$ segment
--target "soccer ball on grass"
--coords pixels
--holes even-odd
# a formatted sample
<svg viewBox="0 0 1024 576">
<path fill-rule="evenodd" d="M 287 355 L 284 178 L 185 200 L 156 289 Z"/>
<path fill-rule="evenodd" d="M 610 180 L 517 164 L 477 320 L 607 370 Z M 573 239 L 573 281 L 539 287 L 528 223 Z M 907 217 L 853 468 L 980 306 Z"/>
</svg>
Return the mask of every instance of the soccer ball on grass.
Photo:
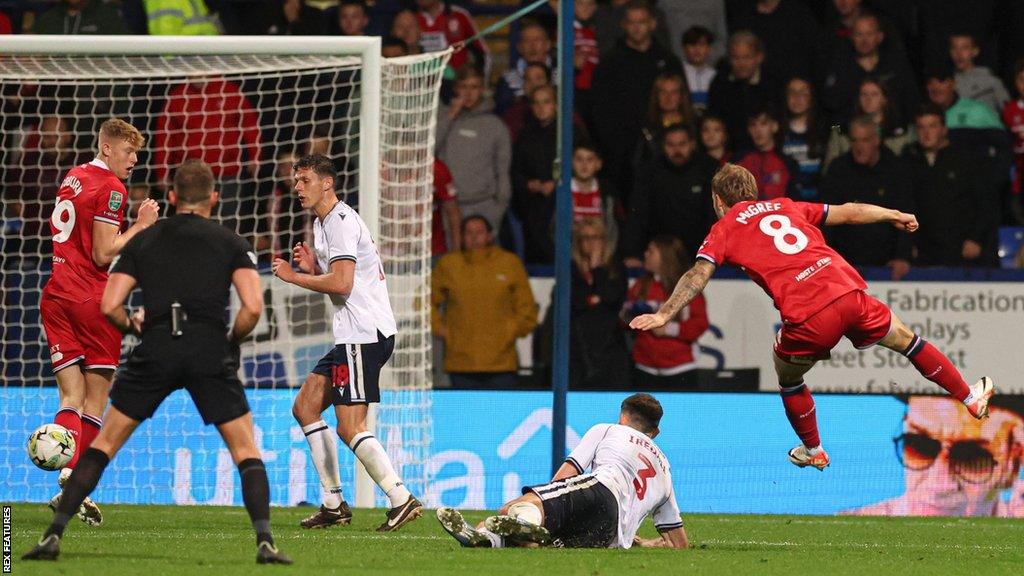
<svg viewBox="0 0 1024 576">
<path fill-rule="evenodd" d="M 59 470 L 69 463 L 74 455 L 76 444 L 75 439 L 71 432 L 64 427 L 57 424 L 50 423 L 39 427 L 30 434 L 28 444 L 28 454 L 32 462 L 38 467 L 44 470 L 51 471 Z"/>
</svg>

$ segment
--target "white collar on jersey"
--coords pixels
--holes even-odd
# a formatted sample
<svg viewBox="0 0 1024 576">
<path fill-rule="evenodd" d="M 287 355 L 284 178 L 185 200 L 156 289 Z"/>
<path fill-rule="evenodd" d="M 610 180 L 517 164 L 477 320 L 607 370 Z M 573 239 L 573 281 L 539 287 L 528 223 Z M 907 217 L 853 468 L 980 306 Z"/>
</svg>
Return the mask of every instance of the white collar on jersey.
<svg viewBox="0 0 1024 576">
<path fill-rule="evenodd" d="M 98 158 L 96 158 L 89 162 L 89 164 L 100 167 L 106 170 L 110 171 L 110 169 L 106 163 Z"/>
</svg>

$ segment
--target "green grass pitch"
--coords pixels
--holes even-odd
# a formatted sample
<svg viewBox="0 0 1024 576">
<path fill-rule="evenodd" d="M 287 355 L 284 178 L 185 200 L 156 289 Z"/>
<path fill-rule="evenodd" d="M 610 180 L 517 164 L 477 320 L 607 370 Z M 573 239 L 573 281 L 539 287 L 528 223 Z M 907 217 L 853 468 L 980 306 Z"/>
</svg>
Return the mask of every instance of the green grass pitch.
<svg viewBox="0 0 1024 576">
<path fill-rule="evenodd" d="M 372 530 L 384 518 L 381 510 L 356 510 L 352 526 L 305 532 L 296 525 L 312 508 L 273 508 L 272 517 L 277 544 L 295 560 L 295 566 L 256 566 L 254 538 L 244 508 L 145 506 L 104 506 L 105 524 L 93 529 L 73 519 L 62 544 L 62 556 L 58 562 L 22 562 L 19 558 L 41 534 L 52 514 L 43 504 L 14 504 L 13 509 L 13 574 L 169 575 L 290 573 L 298 575 L 329 574 L 545 575 L 666 574 L 726 575 L 881 574 L 942 574 L 1021 574 L 1024 569 L 1024 520 L 991 519 L 810 517 L 800 516 L 683 515 L 693 548 L 689 550 L 590 550 L 462 549 L 441 530 L 432 510 L 397 534 L 378 534 Z M 484 518 L 485 512 L 466 514 L 472 522 Z M 649 523 L 641 531 L 646 537 L 655 535 Z"/>
</svg>

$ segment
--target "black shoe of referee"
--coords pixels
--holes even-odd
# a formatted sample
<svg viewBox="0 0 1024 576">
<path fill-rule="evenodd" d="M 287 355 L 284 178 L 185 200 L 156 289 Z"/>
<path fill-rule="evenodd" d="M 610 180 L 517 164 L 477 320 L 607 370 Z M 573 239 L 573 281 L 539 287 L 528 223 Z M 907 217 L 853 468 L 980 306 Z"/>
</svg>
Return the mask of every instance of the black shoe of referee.
<svg viewBox="0 0 1024 576">
<path fill-rule="evenodd" d="M 258 546 L 257 556 L 256 560 L 257 564 L 278 564 L 289 565 L 294 562 L 285 554 L 279 551 L 275 546 L 268 542 L 261 542 Z"/>
<path fill-rule="evenodd" d="M 40 540 L 29 552 L 21 556 L 22 560 L 56 560 L 60 553 L 60 539 L 56 534 L 52 534 Z"/>
<path fill-rule="evenodd" d="M 414 497 L 410 495 L 406 502 L 400 506 L 390 509 L 386 515 L 386 521 L 379 526 L 375 531 L 382 532 L 389 532 L 397 530 L 406 524 L 418 518 L 422 515 L 422 504 Z"/>
<path fill-rule="evenodd" d="M 305 529 L 317 529 L 326 528 L 336 525 L 347 525 L 351 523 L 352 517 L 352 513 L 346 501 L 343 501 L 337 509 L 331 509 L 322 505 L 318 511 L 304 520 L 300 521 L 300 526 Z"/>
</svg>

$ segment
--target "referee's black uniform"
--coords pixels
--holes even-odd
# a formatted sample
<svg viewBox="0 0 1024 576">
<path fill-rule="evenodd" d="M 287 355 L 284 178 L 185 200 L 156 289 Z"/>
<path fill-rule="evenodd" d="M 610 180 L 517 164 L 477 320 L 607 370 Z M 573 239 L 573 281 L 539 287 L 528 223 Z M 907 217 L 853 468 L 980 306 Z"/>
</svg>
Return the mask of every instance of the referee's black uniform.
<svg viewBox="0 0 1024 576">
<path fill-rule="evenodd" d="M 227 336 L 227 310 L 233 272 L 241 268 L 256 269 L 255 255 L 246 241 L 223 226 L 200 216 L 185 214 L 166 218 L 140 233 L 126 244 L 110 271 L 133 276 L 141 290 L 146 313 L 141 340 L 117 375 L 110 395 L 111 405 L 138 422 L 150 417 L 165 398 L 179 388 L 187 389 L 206 424 L 218 424 L 230 421 L 250 412 L 239 376 L 239 349 Z M 172 308 L 178 308 L 180 322 L 172 322 Z M 172 329 L 180 329 L 179 335 L 172 334 Z"/>
</svg>

